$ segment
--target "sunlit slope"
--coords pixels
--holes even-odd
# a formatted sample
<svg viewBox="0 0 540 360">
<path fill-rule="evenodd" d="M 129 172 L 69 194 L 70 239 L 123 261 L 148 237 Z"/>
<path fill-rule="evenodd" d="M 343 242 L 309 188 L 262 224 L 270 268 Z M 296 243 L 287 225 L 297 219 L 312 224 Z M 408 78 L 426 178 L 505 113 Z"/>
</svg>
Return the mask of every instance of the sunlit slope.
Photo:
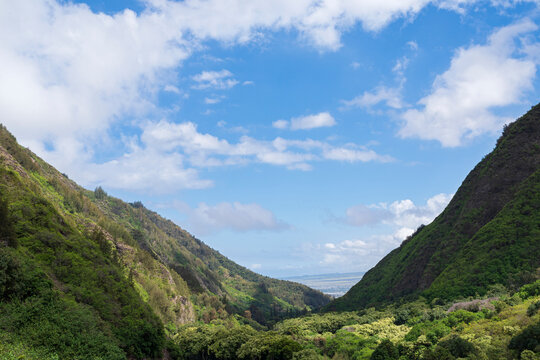
<svg viewBox="0 0 540 360">
<path fill-rule="evenodd" d="M 282 318 L 324 305 L 330 300 L 327 296 L 300 284 L 268 278 L 252 272 L 226 258 L 170 221 L 147 209 L 139 202 L 129 204 L 110 196 L 101 188 L 89 191 L 81 187 L 28 150 L 17 144 L 16 140 L 5 128 L 0 127 L 0 342 L 19 343 L 46 355 L 51 348 L 62 358 L 93 358 L 99 354 L 106 354 L 105 358 L 154 358 L 162 353 L 166 339 L 164 326 L 177 326 L 198 320 L 205 322 L 234 315 L 250 323 L 270 324 Z"/>
</svg>

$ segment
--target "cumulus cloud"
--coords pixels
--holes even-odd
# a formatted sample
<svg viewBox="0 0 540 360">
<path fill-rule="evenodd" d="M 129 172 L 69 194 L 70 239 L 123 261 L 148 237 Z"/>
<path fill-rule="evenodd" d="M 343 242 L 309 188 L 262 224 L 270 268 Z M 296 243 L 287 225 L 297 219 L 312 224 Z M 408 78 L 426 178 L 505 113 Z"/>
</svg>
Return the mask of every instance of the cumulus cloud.
<svg viewBox="0 0 540 360">
<path fill-rule="evenodd" d="M 390 203 L 384 203 L 368 205 L 357 205 L 347 209 L 345 219 L 346 223 L 356 226 L 376 225 L 381 223 L 394 226 L 399 228 L 399 234 L 407 236 L 411 234 L 416 228 L 422 224 L 428 224 L 444 209 L 454 195 L 441 193 L 432 197 L 423 205 L 417 205 L 409 199 L 401 200 Z"/>
<path fill-rule="evenodd" d="M 274 128 L 282 129 L 299 130 L 306 130 L 323 127 L 331 127 L 336 125 L 337 123 L 332 115 L 328 112 L 321 112 L 321 113 L 293 118 L 289 121 L 285 120 L 278 120 L 273 122 L 272 124 Z"/>
<path fill-rule="evenodd" d="M 196 168 L 236 165 L 251 163 L 261 163 L 279 166 L 284 166 L 292 170 L 308 170 L 312 168 L 311 162 L 326 160 L 354 162 L 368 162 L 372 161 L 387 162 L 393 159 L 387 155 L 380 155 L 370 149 L 354 144 L 348 144 L 344 147 L 334 146 L 328 143 L 310 139 L 302 140 L 291 140 L 278 137 L 271 141 L 259 140 L 249 136 L 241 136 L 238 142 L 233 143 L 210 134 L 203 134 L 198 131 L 195 123 L 187 122 L 178 124 L 165 121 L 157 123 L 151 123 L 146 126 L 141 136 L 141 140 L 147 147 L 165 152 L 177 152 L 185 155 L 187 163 Z"/>
<path fill-rule="evenodd" d="M 154 149 L 147 149 L 137 148 L 121 157 L 101 164 L 91 164 L 84 168 L 80 169 L 80 173 L 85 179 L 85 184 L 99 184 L 111 189 L 119 189 L 137 191 L 142 191 L 159 194 L 166 193 L 181 189 L 199 189 L 213 186 L 213 181 L 200 179 L 197 169 L 183 167 L 183 156 L 177 153 L 165 154 Z"/>
<path fill-rule="evenodd" d="M 300 117 L 292 118 L 290 122 L 290 126 L 291 130 L 301 130 L 310 129 L 324 127 L 331 127 L 336 125 L 336 121 L 330 113 L 326 112 L 322 112 L 317 114 Z"/>
<path fill-rule="evenodd" d="M 352 226 L 369 226 L 381 224 L 387 229 L 380 234 L 368 236 L 361 239 L 353 239 L 326 243 L 307 247 L 307 251 L 317 256 L 321 266 L 330 266 L 340 264 L 355 264 L 355 268 L 350 270 L 365 270 L 372 266 L 391 250 L 398 246 L 406 237 L 410 235 L 422 224 L 429 224 L 446 206 L 453 195 L 439 194 L 432 197 L 423 205 L 416 205 L 409 199 L 385 203 L 370 205 L 358 205 L 347 209 L 344 220 Z"/>
<path fill-rule="evenodd" d="M 354 239 L 352 240 L 345 240 L 341 242 L 333 243 L 325 243 L 321 248 L 323 254 L 320 263 L 324 265 L 346 264 L 351 262 L 351 260 L 356 263 L 358 258 L 363 258 L 369 255 L 374 255 L 377 249 L 377 242 L 368 242 L 358 239 Z"/>
<path fill-rule="evenodd" d="M 185 204 L 177 207 L 181 212 L 187 215 L 188 228 L 195 234 L 200 236 L 227 230 L 239 232 L 256 231 L 279 231 L 289 229 L 291 226 L 276 218 L 272 212 L 255 203 L 247 204 L 236 202 L 224 202 L 214 205 L 209 205 L 205 203 L 201 203 L 195 208 L 191 208 Z"/>
<path fill-rule="evenodd" d="M 396 2 L 386 2 L 374 0 L 361 1 L 347 0 L 337 2 L 333 0 L 298 0 L 294 1 L 278 0 L 270 2 L 262 0 L 237 0 L 225 1 L 221 0 L 176 2 L 160 0 L 150 0 L 150 4 L 163 13 L 172 14 L 180 26 L 187 29 L 192 35 L 200 39 L 215 39 L 227 42 L 247 42 L 261 35 L 261 30 L 267 29 L 274 30 L 295 28 L 299 33 L 300 37 L 321 50 L 337 50 L 341 45 L 341 34 L 359 21 L 367 31 L 378 31 L 395 19 L 412 17 L 431 1 L 427 0 L 404 0 Z"/>
<path fill-rule="evenodd" d="M 230 89 L 239 83 L 233 76 L 231 72 L 227 70 L 222 70 L 220 71 L 204 71 L 199 74 L 193 76 L 192 79 L 197 83 L 192 88 L 201 90 L 210 88 L 220 90 Z"/>
<path fill-rule="evenodd" d="M 453 147 L 462 145 L 464 140 L 473 138 L 482 134 L 498 131 L 510 118 L 495 115 L 491 109 L 520 103 L 525 93 L 533 87 L 532 82 L 536 75 L 536 69 L 540 59 L 528 55 L 525 48 L 518 44 L 531 44 L 524 39 L 532 32 L 537 31 L 538 27 L 529 20 L 526 20 L 500 29 L 491 34 L 486 45 L 474 45 L 456 50 L 449 69 L 436 77 L 430 94 L 420 100 L 416 108 L 407 110 L 401 115 L 403 126 L 398 133 L 402 137 L 414 137 L 422 139 L 439 141 L 444 147 Z"/>
<path fill-rule="evenodd" d="M 160 119 L 165 109 L 159 107 L 159 92 L 183 93 L 176 82 L 171 83 L 182 71 L 182 62 L 204 46 L 204 41 L 214 40 L 231 45 L 259 39 L 270 31 L 293 30 L 304 40 L 321 51 L 336 50 L 341 46 L 341 34 L 359 22 L 367 31 L 378 31 L 395 19 L 415 16 L 429 0 L 380 1 L 286 0 L 269 1 L 261 0 L 189 0 L 185 1 L 149 0 L 144 2 L 145 9 L 139 13 L 127 10 L 113 14 L 95 13 L 87 5 L 55 0 L 0 1 L 0 66 L 4 70 L 0 84 L 0 118 L 21 142 L 65 172 L 79 173 L 86 168 L 106 169 L 111 177 L 121 178 L 120 169 L 132 171 L 135 178 L 148 186 L 153 186 L 146 174 L 136 172 L 135 162 L 156 151 L 167 151 L 156 144 L 152 147 L 142 142 L 137 150 L 130 148 L 116 159 L 97 164 L 94 151 L 111 145 L 109 132 L 126 126 L 132 129 L 148 119 Z M 282 151 L 272 154 L 272 143 L 246 138 L 233 146 L 241 157 L 241 150 L 255 146 L 264 150 L 247 152 L 262 162 L 285 164 L 291 168 L 308 169 L 310 165 L 306 162 L 323 156 Z M 170 153 L 158 153 L 171 163 L 162 165 L 175 175 L 179 188 L 207 186 L 207 182 L 199 180 L 195 170 L 187 166 L 195 157 L 194 153 L 182 158 L 182 152 Z M 218 71 L 205 71 L 192 78 L 196 89 L 227 89 L 239 84 L 230 71 L 223 69 Z M 408 126 L 403 129 L 402 136 L 413 136 L 418 116 L 407 115 Z M 320 124 L 332 124 L 332 116 L 317 114 Z M 210 165 L 224 162 L 205 158 L 199 155 L 201 162 Z M 297 128 L 309 128 L 309 124 L 297 118 Z M 137 188 L 134 182 L 125 182 L 126 186 Z M 210 137 L 201 136 L 200 141 L 212 141 Z M 518 75 L 528 74 L 526 66 Z M 514 70 L 514 66 L 506 66 L 504 70 Z"/>
</svg>

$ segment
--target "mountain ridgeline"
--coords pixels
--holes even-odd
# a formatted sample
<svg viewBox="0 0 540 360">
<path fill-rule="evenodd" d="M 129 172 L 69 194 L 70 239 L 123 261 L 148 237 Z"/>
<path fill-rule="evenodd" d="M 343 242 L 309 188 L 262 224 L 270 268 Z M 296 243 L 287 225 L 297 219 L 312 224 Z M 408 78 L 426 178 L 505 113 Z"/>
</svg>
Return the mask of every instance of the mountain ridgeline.
<svg viewBox="0 0 540 360">
<path fill-rule="evenodd" d="M 468 175 L 445 210 L 429 225 L 420 227 L 416 232 L 385 257 L 342 297 L 337 299 L 327 306 L 327 310 L 353 310 L 374 305 L 383 305 L 393 302 L 411 300 L 423 295 L 428 301 L 449 300 L 462 297 L 486 294 L 490 286 L 500 284 L 514 290 L 521 285 L 534 280 L 540 264 L 540 105 L 536 105 L 526 114 L 514 122 L 506 126 L 493 151 L 485 157 Z"/>
<path fill-rule="evenodd" d="M 269 278 L 255 273 L 231 261 L 170 221 L 147 209 L 139 202 L 129 204 L 110 196 L 101 187 L 92 192 L 79 186 L 27 149 L 20 146 L 4 127 L 0 125 L 0 343 L 23 349 L 26 355 L 45 360 L 52 353 L 61 358 L 94 359 L 161 358 L 167 346 L 167 336 L 186 323 L 199 322 L 208 323 L 214 320 L 233 321 L 248 324 L 257 329 L 263 329 L 279 320 L 319 308 L 331 301 L 328 296 L 300 284 Z"/>
</svg>

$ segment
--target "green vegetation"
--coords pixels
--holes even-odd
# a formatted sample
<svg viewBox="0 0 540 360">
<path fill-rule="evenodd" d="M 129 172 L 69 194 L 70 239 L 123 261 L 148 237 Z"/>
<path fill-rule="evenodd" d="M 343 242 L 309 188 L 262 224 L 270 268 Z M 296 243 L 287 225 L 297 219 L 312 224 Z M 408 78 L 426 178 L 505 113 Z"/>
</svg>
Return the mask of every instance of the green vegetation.
<svg viewBox="0 0 540 360">
<path fill-rule="evenodd" d="M 356 312 L 313 314 L 297 318 L 284 320 L 276 324 L 272 331 L 258 331 L 234 319 L 215 320 L 207 324 L 202 323 L 186 325 L 175 332 L 172 342 L 175 349 L 173 359 L 376 359 L 456 359 L 460 358 L 475 359 L 533 359 L 540 354 L 540 314 L 526 315 L 531 305 L 540 301 L 540 295 L 529 296 L 528 289 L 536 285 L 531 284 L 512 294 L 499 292 L 499 299 L 487 300 L 487 305 L 482 309 L 472 307 L 470 311 L 462 309 L 448 311 L 457 307 L 450 303 L 439 305 L 429 303 L 424 299 L 398 306 L 393 305 L 377 310 L 372 308 Z"/>
<path fill-rule="evenodd" d="M 0 344 L 0 358 L 102 359 L 157 358 L 162 356 L 164 349 L 175 350 L 168 338 L 186 323 L 209 323 L 218 319 L 250 324 L 250 328 L 263 329 L 284 318 L 305 313 L 328 303 L 330 298 L 303 285 L 264 277 L 234 263 L 169 221 L 146 209 L 140 201 L 129 204 L 110 196 L 100 187 L 92 191 L 85 190 L 26 149 L 18 145 L 15 139 L 4 127 L 0 127 Z"/>
<path fill-rule="evenodd" d="M 483 159 L 465 180 L 448 207 L 431 225 L 423 226 L 371 270 L 349 293 L 328 305 L 323 313 L 316 313 L 330 298 L 301 284 L 264 277 L 234 263 L 182 229 L 136 202 L 129 204 L 108 195 L 101 186 L 90 192 L 77 185 L 26 149 L 20 147 L 6 129 L 0 126 L 0 359 L 171 359 L 175 360 L 248 359 L 530 359 L 540 359 L 540 105 L 505 130 L 494 151 Z"/>
</svg>

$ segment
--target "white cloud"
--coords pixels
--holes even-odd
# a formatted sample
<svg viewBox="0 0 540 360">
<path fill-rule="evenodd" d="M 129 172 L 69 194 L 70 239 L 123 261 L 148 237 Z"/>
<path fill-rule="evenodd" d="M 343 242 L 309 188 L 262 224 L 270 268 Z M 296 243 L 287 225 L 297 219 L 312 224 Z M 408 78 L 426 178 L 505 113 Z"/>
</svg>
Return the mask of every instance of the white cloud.
<svg viewBox="0 0 540 360">
<path fill-rule="evenodd" d="M 410 62 L 409 56 L 403 56 L 396 61 L 392 71 L 395 75 L 395 81 L 397 85 L 392 87 L 380 85 L 370 91 L 365 91 L 361 94 L 350 100 L 343 100 L 342 102 L 345 106 L 345 108 L 354 107 L 358 107 L 370 110 L 377 105 L 383 103 L 387 108 L 400 109 L 407 107 L 403 100 L 402 92 L 406 79 L 404 73 Z M 419 46 L 414 42 L 409 41 L 407 44 L 410 49 L 415 52 Z"/>
<path fill-rule="evenodd" d="M 416 205 L 410 200 L 402 200 L 393 202 L 389 204 L 360 205 L 349 208 L 346 212 L 346 222 L 355 226 L 365 226 L 383 224 L 386 229 L 383 233 L 359 239 L 346 240 L 337 242 L 328 242 L 322 245 L 308 246 L 307 251 L 315 255 L 319 260 L 320 266 L 334 266 L 340 264 L 355 264 L 354 268 L 350 268 L 351 271 L 366 270 L 370 268 L 391 250 L 395 248 L 422 224 L 428 224 L 446 207 L 452 196 L 447 194 L 438 194 L 427 200 L 426 204 L 420 206 Z"/>
<path fill-rule="evenodd" d="M 498 131 L 502 125 L 512 119 L 493 114 L 490 109 L 520 103 L 526 91 L 532 89 L 539 59 L 523 54 L 523 49 L 516 44 L 523 41 L 526 35 L 538 29 L 537 25 L 527 20 L 500 29 L 493 33 L 485 45 L 474 45 L 467 48 L 460 48 L 454 56 L 449 69 L 435 79 L 431 94 L 418 101 L 419 107 L 405 111 L 401 116 L 404 123 L 398 134 L 402 137 L 415 137 L 428 140 L 436 140 L 446 147 L 462 146 L 464 140 L 473 138 L 482 134 Z"/>
<path fill-rule="evenodd" d="M 354 162 L 368 162 L 372 161 L 385 162 L 394 160 L 389 156 L 378 154 L 374 151 L 354 144 L 348 144 L 344 147 L 337 147 L 325 142 L 317 141 L 311 139 L 301 140 L 290 140 L 278 137 L 271 141 L 263 141 L 247 136 L 241 136 L 237 143 L 233 143 L 215 136 L 198 132 L 197 127 L 194 123 L 189 122 L 177 124 L 164 121 L 157 123 L 149 123 L 144 129 L 141 139 L 146 147 L 164 152 L 177 152 L 186 156 L 185 162 L 196 168 L 202 168 L 216 166 L 226 166 L 253 163 L 261 163 L 285 167 L 292 170 L 311 170 L 310 162 L 326 160 Z"/>
<path fill-rule="evenodd" d="M 326 265 L 340 264 L 348 263 L 352 259 L 364 257 L 373 253 L 377 246 L 376 243 L 370 243 L 357 239 L 352 240 L 347 240 L 336 243 L 328 243 L 324 244 L 324 250 L 323 259 L 321 260 L 321 264 Z"/>
<path fill-rule="evenodd" d="M 444 209 L 451 199 L 453 195 L 445 194 L 441 193 L 428 199 L 425 205 L 418 206 L 412 201 L 408 199 L 396 201 L 389 204 L 385 203 L 366 205 L 359 205 L 351 207 L 346 210 L 346 222 L 351 225 L 358 226 L 373 225 L 382 223 L 395 226 L 401 229 L 406 228 L 411 233 L 421 224 L 427 225 Z"/>
<path fill-rule="evenodd" d="M 195 89 L 206 89 L 210 88 L 220 90 L 230 89 L 239 83 L 235 78 L 234 80 L 233 74 L 229 71 L 224 69 L 220 71 L 204 71 L 199 74 L 193 76 L 192 78 L 197 84 L 192 87 Z"/>
<path fill-rule="evenodd" d="M 348 107 L 353 107 L 370 108 L 382 102 L 387 106 L 396 109 L 400 109 L 404 106 L 402 101 L 401 88 L 392 88 L 384 86 L 380 86 L 371 91 L 366 91 L 362 94 L 350 100 L 342 102 Z"/>
<path fill-rule="evenodd" d="M 240 232 L 255 231 L 279 231 L 289 229 L 290 225 L 278 220 L 272 212 L 255 203 L 247 204 L 236 202 L 224 202 L 214 205 L 209 205 L 205 203 L 201 203 L 195 208 L 191 208 L 185 204 L 176 207 L 179 211 L 187 215 L 188 228 L 195 234 L 200 236 L 227 230 Z"/>
<path fill-rule="evenodd" d="M 181 94 L 181 92 L 178 87 L 169 84 L 164 87 L 164 91 L 169 92 L 175 93 L 177 94 Z"/>
<path fill-rule="evenodd" d="M 327 112 L 322 112 L 317 114 L 300 117 L 292 118 L 290 122 L 290 126 L 291 130 L 303 130 L 324 127 L 331 127 L 336 125 L 335 119 Z"/>
<path fill-rule="evenodd" d="M 95 140 L 98 134 L 103 134 L 117 117 L 128 114 L 134 116 L 142 115 L 151 109 L 151 98 L 156 89 L 154 84 L 163 80 L 167 70 L 189 56 L 190 49 L 177 32 L 164 31 L 158 19 L 146 13 L 139 16 L 129 10 L 110 16 L 92 13 L 86 5 L 62 4 L 52 1 L 30 0 L 22 2 L 3 2 L 0 6 L 0 65 L 4 70 L 0 87 L 0 115 L 4 124 L 20 137 L 22 142 L 53 140 L 64 137 L 78 138 L 83 137 Z"/>
<path fill-rule="evenodd" d="M 183 156 L 177 153 L 165 154 L 154 149 L 136 149 L 117 159 L 101 164 L 92 164 L 79 170 L 85 184 L 99 184 L 107 188 L 149 192 L 160 194 L 172 192 L 182 189 L 199 189 L 213 186 L 213 181 L 200 179 L 197 169 L 185 168 L 183 164 Z"/>
<path fill-rule="evenodd" d="M 414 16 L 430 2 L 426 0 L 381 1 L 287 0 L 266 1 L 262 0 L 188 0 L 184 1 L 150 0 L 144 2 L 145 9 L 138 14 L 129 9 L 112 15 L 92 12 L 87 5 L 53 0 L 0 1 L 0 68 L 4 69 L 0 83 L 0 119 L 25 144 L 66 173 L 77 173 L 84 168 L 107 169 L 111 178 L 121 178 L 121 171 L 131 171 L 134 179 L 141 179 L 138 186 L 135 181 L 119 180 L 131 188 L 141 188 L 142 184 L 154 186 L 142 169 L 137 172 L 134 164 L 148 156 L 163 156 L 169 163 L 162 165 L 174 174 L 178 188 L 208 186 L 207 182 L 198 179 L 195 170 L 185 167 L 198 156 L 201 161 L 198 165 L 230 164 L 250 156 L 260 162 L 282 163 L 290 168 L 309 169 L 308 162 L 322 158 L 321 153 L 298 156 L 298 151 L 272 155 L 272 144 L 245 137 L 229 148 L 236 151 L 225 159 L 205 158 L 203 153 L 219 151 L 203 148 L 210 145 L 189 142 L 190 151 L 185 158 L 182 151 L 171 152 L 158 144 L 146 144 L 143 138 L 138 150 L 130 149 L 116 159 L 119 165 L 113 166 L 113 162 L 95 163 L 94 150 L 113 147 L 109 132 L 127 126 L 138 127 L 144 119 L 162 118 L 165 109 L 159 107 L 159 91 L 182 92 L 177 83 L 170 81 L 182 75 L 182 62 L 204 46 L 203 40 L 216 40 L 230 45 L 262 38 L 269 31 L 292 30 L 319 50 L 335 50 L 341 46 L 341 34 L 359 22 L 369 31 L 378 31 L 395 19 Z M 197 88 L 227 89 L 239 83 L 229 70 L 200 72 L 194 79 Z M 199 141 L 217 141 L 211 135 L 195 134 Z M 331 116 L 321 116 L 321 124 L 331 124 Z M 298 119 L 299 127 L 307 126 Z M 75 179 L 84 183 L 84 177 Z M 217 139 L 219 147 L 224 141 Z"/>
<path fill-rule="evenodd" d="M 356 146 L 349 145 L 348 147 L 337 147 L 327 148 L 323 151 L 323 155 L 324 159 L 351 162 L 367 162 L 372 161 L 387 162 L 391 162 L 395 160 L 392 157 L 387 155 L 378 155 L 375 151 L 364 148 L 359 148 Z"/>
<path fill-rule="evenodd" d="M 277 120 L 272 123 L 272 125 L 273 127 L 279 129 L 284 129 L 288 128 L 289 124 L 290 123 L 286 120 Z"/>
<path fill-rule="evenodd" d="M 278 120 L 273 122 L 272 124 L 273 128 L 284 129 L 290 128 L 292 130 L 306 130 L 323 127 L 331 127 L 337 124 L 335 120 L 332 115 L 328 112 L 321 112 L 321 113 L 293 118 L 289 121 L 285 120 Z"/>
<path fill-rule="evenodd" d="M 408 41 L 407 44 L 410 48 L 412 50 L 417 51 L 418 49 L 418 43 L 415 41 Z"/>
<path fill-rule="evenodd" d="M 264 29 L 275 30 L 295 28 L 300 36 L 316 47 L 322 50 L 337 50 L 341 45 L 341 34 L 359 21 L 367 31 L 378 31 L 395 19 L 412 17 L 431 1 L 419 0 L 385 1 L 369 0 L 360 2 L 353 0 L 336 1 L 332 0 L 298 0 L 294 1 L 278 0 L 270 2 L 262 0 L 235 0 L 227 1 L 221 0 L 176 2 L 161 0 L 152 0 L 148 2 L 164 13 L 173 14 L 179 27 L 184 28 L 198 39 L 215 39 L 226 42 L 246 42 L 260 36 Z"/>
<path fill-rule="evenodd" d="M 207 97 L 204 99 L 204 103 L 208 105 L 211 105 L 216 104 L 222 101 L 225 98 L 222 96 L 217 96 L 213 97 Z"/>
</svg>

